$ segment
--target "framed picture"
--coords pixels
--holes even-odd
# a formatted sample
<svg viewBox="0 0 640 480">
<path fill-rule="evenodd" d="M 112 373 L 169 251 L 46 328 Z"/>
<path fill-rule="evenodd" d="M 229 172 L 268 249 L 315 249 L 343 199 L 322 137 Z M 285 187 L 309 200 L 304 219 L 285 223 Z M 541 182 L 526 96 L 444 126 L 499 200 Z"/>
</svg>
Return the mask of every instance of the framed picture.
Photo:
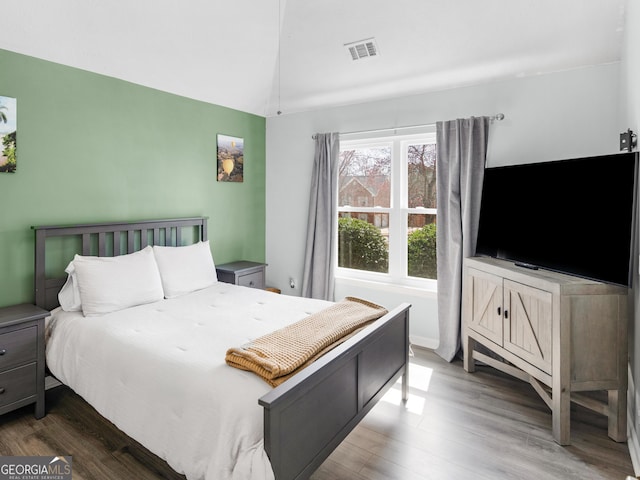
<svg viewBox="0 0 640 480">
<path fill-rule="evenodd" d="M 241 138 L 218 134 L 217 137 L 217 180 L 225 182 L 243 182 L 244 142 Z"/>
<path fill-rule="evenodd" d="M 0 172 L 8 172 L 12 173 L 16 171 L 16 145 L 17 123 L 17 98 L 0 96 Z"/>
</svg>

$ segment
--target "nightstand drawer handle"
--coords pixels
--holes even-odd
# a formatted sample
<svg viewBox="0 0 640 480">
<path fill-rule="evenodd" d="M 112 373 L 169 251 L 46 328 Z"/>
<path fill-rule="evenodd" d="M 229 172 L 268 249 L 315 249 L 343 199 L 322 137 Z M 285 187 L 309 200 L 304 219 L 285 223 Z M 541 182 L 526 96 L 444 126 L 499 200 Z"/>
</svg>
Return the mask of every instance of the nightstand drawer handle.
<svg viewBox="0 0 640 480">
<path fill-rule="evenodd" d="M 6 349 L 2 349 L 1 351 L 0 349 L 0 356 L 2 356 L 6 354 L 7 353 Z"/>
</svg>

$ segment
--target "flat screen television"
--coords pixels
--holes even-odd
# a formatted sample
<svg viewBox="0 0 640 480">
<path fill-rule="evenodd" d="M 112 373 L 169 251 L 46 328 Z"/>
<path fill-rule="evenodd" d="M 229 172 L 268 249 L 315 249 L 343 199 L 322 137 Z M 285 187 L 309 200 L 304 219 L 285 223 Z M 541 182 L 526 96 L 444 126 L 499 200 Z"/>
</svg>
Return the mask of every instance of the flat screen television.
<svg viewBox="0 0 640 480">
<path fill-rule="evenodd" d="M 485 168 L 476 255 L 500 258 L 531 268 L 542 268 L 609 283 L 627 286 L 631 285 L 632 226 L 634 217 L 634 195 L 636 188 L 638 152 L 625 152 L 610 155 L 489 168 Z"/>
</svg>

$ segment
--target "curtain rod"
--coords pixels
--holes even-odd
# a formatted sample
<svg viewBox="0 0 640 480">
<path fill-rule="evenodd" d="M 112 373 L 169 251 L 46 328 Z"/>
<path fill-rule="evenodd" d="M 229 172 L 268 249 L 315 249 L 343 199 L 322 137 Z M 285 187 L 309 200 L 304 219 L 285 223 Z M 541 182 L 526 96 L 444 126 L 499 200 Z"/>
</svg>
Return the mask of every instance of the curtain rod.
<svg viewBox="0 0 640 480">
<path fill-rule="evenodd" d="M 399 130 L 417 128 L 426 127 L 430 127 L 435 125 L 435 123 L 428 124 L 417 125 L 397 127 L 392 127 L 380 129 L 357 131 L 347 132 L 341 133 L 338 135 L 348 135 L 368 133 L 375 133 L 393 130 Z M 502 113 L 498 113 L 489 117 L 491 124 L 495 121 L 502 121 L 506 116 Z M 311 138 L 315 140 L 317 138 L 317 134 L 313 134 Z"/>
</svg>

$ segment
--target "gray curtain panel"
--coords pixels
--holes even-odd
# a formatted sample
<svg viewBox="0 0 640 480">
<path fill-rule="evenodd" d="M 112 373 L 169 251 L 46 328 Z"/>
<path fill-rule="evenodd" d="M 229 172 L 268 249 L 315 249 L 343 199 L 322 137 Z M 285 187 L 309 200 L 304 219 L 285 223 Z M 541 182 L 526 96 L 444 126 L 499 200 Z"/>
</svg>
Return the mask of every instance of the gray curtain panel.
<svg viewBox="0 0 640 480">
<path fill-rule="evenodd" d="M 435 352 L 447 361 L 453 360 L 460 348 L 461 340 L 462 259 L 475 253 L 481 197 L 490 121 L 490 117 L 473 117 L 436 123 L 437 153 L 436 167 L 437 177 L 437 264 L 439 345 Z"/>
<path fill-rule="evenodd" d="M 334 133 L 316 134 L 314 163 L 311 186 L 306 243 L 306 247 L 302 288 L 302 295 L 307 297 L 334 301 L 334 259 L 336 255 L 337 204 L 336 206 L 338 175 L 339 153 L 339 133 Z"/>
</svg>

